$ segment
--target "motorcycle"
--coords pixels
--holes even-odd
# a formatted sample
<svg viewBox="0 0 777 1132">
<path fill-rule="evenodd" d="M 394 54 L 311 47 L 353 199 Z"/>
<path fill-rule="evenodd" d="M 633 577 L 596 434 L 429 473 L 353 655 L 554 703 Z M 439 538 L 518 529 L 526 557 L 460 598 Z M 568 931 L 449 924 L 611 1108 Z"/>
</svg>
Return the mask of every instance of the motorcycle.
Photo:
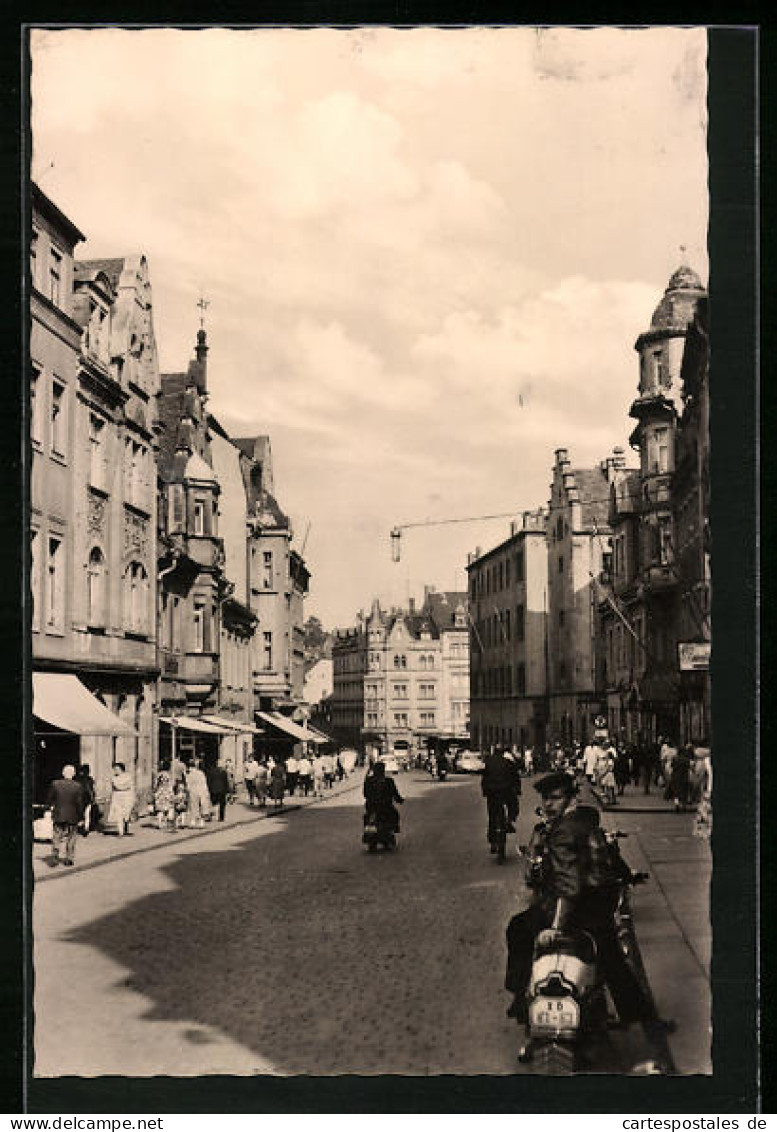
<svg viewBox="0 0 777 1132">
<path fill-rule="evenodd" d="M 535 942 L 531 974 L 527 994 L 526 1041 L 519 1053 L 519 1061 L 532 1064 L 536 1072 L 543 1075 L 571 1075 L 580 1069 L 590 1045 L 610 1028 L 605 985 L 598 965 L 596 944 L 592 936 L 583 930 L 567 931 L 548 929 L 539 933 Z M 645 883 L 649 874 L 632 872 L 621 856 L 618 841 L 626 835 L 618 831 L 605 833 L 617 879 L 616 897 L 613 912 L 616 922 L 616 935 L 625 955 L 649 994 L 649 989 L 634 930 L 628 893 L 631 886 Z M 541 885 L 542 856 L 528 855 L 528 884 Z M 648 1074 L 665 1072 L 656 1061 L 646 1060 L 632 1071 Z M 671 1056 L 667 1049 L 662 1062 L 671 1069 Z M 666 1031 L 672 1028 L 672 1023 L 659 1023 Z"/>
<path fill-rule="evenodd" d="M 396 835 L 391 822 L 386 819 L 379 819 L 373 812 L 364 815 L 363 841 L 370 853 L 376 853 L 380 845 L 387 849 L 392 849 L 396 847 Z"/>
</svg>

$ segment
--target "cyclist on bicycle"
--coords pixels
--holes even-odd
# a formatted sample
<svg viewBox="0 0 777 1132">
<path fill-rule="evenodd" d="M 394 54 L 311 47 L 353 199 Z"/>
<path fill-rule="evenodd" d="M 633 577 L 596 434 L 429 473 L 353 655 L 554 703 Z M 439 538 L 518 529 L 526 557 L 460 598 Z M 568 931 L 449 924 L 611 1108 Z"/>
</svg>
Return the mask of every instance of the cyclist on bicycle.
<svg viewBox="0 0 777 1132">
<path fill-rule="evenodd" d="M 514 832 L 519 809 L 519 797 L 521 793 L 520 771 L 516 760 L 507 757 L 501 747 L 496 747 L 484 760 L 485 764 L 481 776 L 481 789 L 487 803 L 488 823 L 487 837 L 493 854 L 498 851 L 497 831 L 501 826 L 505 813 L 507 819 L 506 832 Z"/>
</svg>

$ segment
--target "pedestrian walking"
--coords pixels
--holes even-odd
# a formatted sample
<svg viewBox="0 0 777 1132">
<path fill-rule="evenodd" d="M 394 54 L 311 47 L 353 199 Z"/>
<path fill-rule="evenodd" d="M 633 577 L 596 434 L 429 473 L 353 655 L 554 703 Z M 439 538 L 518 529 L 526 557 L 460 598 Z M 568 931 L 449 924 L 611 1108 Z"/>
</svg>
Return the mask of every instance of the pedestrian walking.
<svg viewBox="0 0 777 1132">
<path fill-rule="evenodd" d="M 323 797 L 324 787 L 325 765 L 322 755 L 316 755 L 312 761 L 312 776 L 314 797 Z"/>
<path fill-rule="evenodd" d="M 659 760 L 661 777 L 666 788 L 671 788 L 671 784 L 674 762 L 678 754 L 678 750 L 676 746 L 668 739 L 659 739 Z M 671 794 L 665 796 L 669 801 Z"/>
<path fill-rule="evenodd" d="M 99 811 L 96 803 L 95 782 L 90 773 L 90 768 L 88 764 L 82 764 L 76 771 L 75 780 L 82 788 L 84 795 L 84 815 L 79 828 L 83 836 L 87 837 L 93 826 L 93 822 L 95 827 L 99 815 Z"/>
<path fill-rule="evenodd" d="M 51 867 L 57 866 L 61 860 L 66 867 L 74 864 L 77 829 L 83 817 L 85 806 L 85 798 L 82 786 L 75 779 L 75 767 L 68 764 L 63 767 L 60 778 L 55 780 L 49 788 L 47 795 L 47 804 L 52 808 L 52 854 L 48 861 Z"/>
<path fill-rule="evenodd" d="M 709 840 L 712 833 L 712 776 L 711 749 L 705 745 L 700 745 L 695 750 L 696 774 L 699 780 L 699 787 L 700 791 L 693 831 L 695 836 L 703 840 Z"/>
<path fill-rule="evenodd" d="M 677 812 L 687 809 L 689 800 L 690 770 L 690 759 L 687 747 L 682 747 L 672 761 L 669 784 L 669 788 L 671 792 L 671 799 Z"/>
<path fill-rule="evenodd" d="M 236 799 L 236 783 L 234 766 L 231 758 L 226 758 L 224 765 L 224 769 L 226 773 L 228 782 L 227 802 L 230 804 L 234 803 Z"/>
<path fill-rule="evenodd" d="M 276 808 L 282 807 L 283 802 L 284 793 L 286 786 L 286 775 L 283 762 L 279 760 L 273 765 L 270 775 L 270 794 Z"/>
<path fill-rule="evenodd" d="M 187 769 L 185 764 L 175 753 L 171 759 L 170 768 L 170 772 L 173 789 L 179 783 L 185 783 Z"/>
<path fill-rule="evenodd" d="M 229 790 L 229 780 L 225 768 L 217 764 L 210 764 L 205 772 L 211 805 L 217 809 L 218 821 L 224 822 L 226 807 Z"/>
<path fill-rule="evenodd" d="M 631 762 L 625 743 L 621 741 L 618 744 L 614 764 L 614 772 L 618 796 L 622 797 L 625 792 L 625 788 L 630 782 L 632 773 Z"/>
<path fill-rule="evenodd" d="M 249 806 L 254 806 L 256 799 L 256 779 L 259 769 L 259 765 L 254 755 L 251 754 L 245 764 L 243 773 L 245 785 L 247 790 Z"/>
<path fill-rule="evenodd" d="M 270 774 L 270 770 L 266 762 L 263 759 L 258 762 L 257 772 L 255 782 L 255 789 L 257 801 L 260 808 L 265 808 L 269 786 Z"/>
<path fill-rule="evenodd" d="M 154 792 L 154 807 L 157 818 L 157 824 L 160 831 L 165 830 L 169 832 L 175 828 L 176 818 L 174 788 L 171 773 L 164 768 L 158 774 Z"/>
<path fill-rule="evenodd" d="M 643 755 L 641 763 L 641 769 L 643 792 L 646 796 L 650 794 L 650 787 L 660 770 L 659 751 L 658 743 L 648 741 L 643 749 Z"/>
<path fill-rule="evenodd" d="M 204 828 L 205 817 L 210 817 L 211 813 L 210 795 L 207 780 L 198 760 L 194 760 L 187 774 L 187 787 L 189 806 L 189 822 L 192 828 Z"/>
<path fill-rule="evenodd" d="M 312 778 L 312 764 L 305 753 L 297 762 L 299 776 L 298 781 L 300 788 L 303 792 L 304 796 L 308 796 L 313 785 Z"/>
<path fill-rule="evenodd" d="M 292 751 L 285 764 L 285 770 L 286 790 L 290 797 L 294 795 L 299 781 L 299 764 Z"/>
<path fill-rule="evenodd" d="M 107 822 L 108 826 L 115 826 L 118 836 L 130 835 L 130 825 L 136 798 L 133 778 L 127 771 L 124 762 L 118 762 L 114 764 L 111 785 L 111 798 Z"/>
<path fill-rule="evenodd" d="M 187 816 L 189 812 L 189 794 L 186 779 L 173 782 L 173 795 L 175 815 L 175 831 L 186 828 L 187 822 Z"/>
<path fill-rule="evenodd" d="M 346 775 L 346 771 L 341 753 L 338 752 L 335 762 L 336 764 L 336 773 L 338 781 L 342 782 Z"/>
<path fill-rule="evenodd" d="M 336 775 L 336 761 L 333 755 L 327 754 L 322 756 L 322 760 L 324 765 L 324 782 L 325 788 L 331 790 L 334 784 Z"/>
</svg>

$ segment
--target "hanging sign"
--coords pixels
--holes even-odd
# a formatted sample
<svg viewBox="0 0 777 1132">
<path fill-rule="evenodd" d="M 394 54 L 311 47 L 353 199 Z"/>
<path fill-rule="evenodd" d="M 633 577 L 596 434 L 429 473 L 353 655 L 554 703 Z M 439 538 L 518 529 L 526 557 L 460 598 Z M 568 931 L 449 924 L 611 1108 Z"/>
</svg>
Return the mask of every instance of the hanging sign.
<svg viewBox="0 0 777 1132">
<path fill-rule="evenodd" d="M 711 642 L 679 642 L 678 646 L 679 666 L 681 671 L 708 671 L 711 649 Z"/>
</svg>

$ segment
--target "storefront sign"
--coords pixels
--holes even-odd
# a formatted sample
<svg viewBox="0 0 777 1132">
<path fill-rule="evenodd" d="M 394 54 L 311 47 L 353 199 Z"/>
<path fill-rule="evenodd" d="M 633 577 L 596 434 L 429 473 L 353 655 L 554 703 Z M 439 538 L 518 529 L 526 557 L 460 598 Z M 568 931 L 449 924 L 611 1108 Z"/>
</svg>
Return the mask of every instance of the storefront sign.
<svg viewBox="0 0 777 1132">
<path fill-rule="evenodd" d="M 700 642 L 698 643 L 678 643 L 679 666 L 681 671 L 708 671 L 711 649 L 711 642 Z"/>
</svg>

